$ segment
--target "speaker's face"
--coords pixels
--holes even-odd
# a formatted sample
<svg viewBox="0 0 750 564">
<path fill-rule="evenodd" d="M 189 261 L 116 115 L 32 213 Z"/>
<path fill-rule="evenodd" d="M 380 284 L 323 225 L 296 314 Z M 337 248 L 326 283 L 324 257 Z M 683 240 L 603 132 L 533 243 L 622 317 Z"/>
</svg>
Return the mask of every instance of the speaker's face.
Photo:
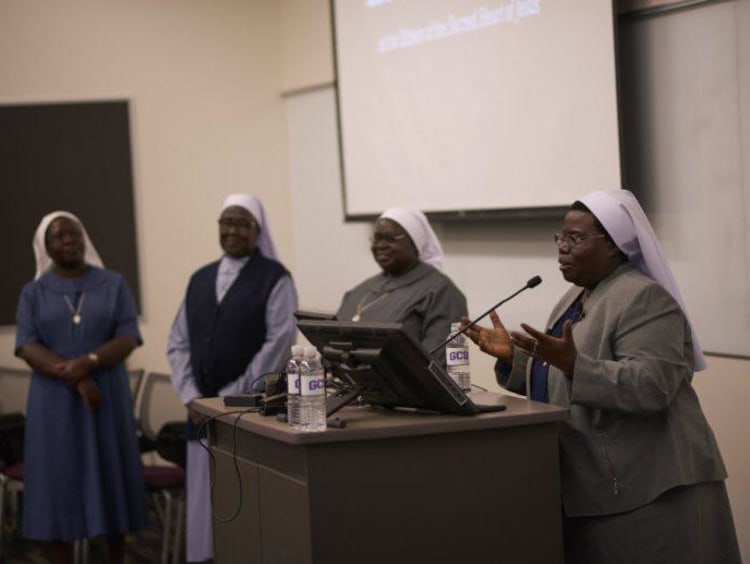
<svg viewBox="0 0 750 564">
<path fill-rule="evenodd" d="M 566 214 L 559 237 L 558 246 L 558 260 L 560 270 L 567 281 L 584 288 L 593 289 L 598 283 L 612 272 L 622 261 L 622 255 L 608 237 L 597 228 L 594 216 L 589 212 L 577 210 L 571 210 Z"/>
</svg>

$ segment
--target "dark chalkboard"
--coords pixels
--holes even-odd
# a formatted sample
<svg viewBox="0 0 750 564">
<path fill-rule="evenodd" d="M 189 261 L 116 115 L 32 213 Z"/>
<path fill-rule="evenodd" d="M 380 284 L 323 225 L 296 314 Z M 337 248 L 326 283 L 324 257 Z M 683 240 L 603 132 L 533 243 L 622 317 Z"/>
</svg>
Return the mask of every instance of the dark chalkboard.
<svg viewBox="0 0 750 564">
<path fill-rule="evenodd" d="M 106 267 L 120 272 L 126 277 L 138 305 L 140 298 L 134 208 L 128 101 L 113 101 L 4 105 L 0 106 L 0 233 L 3 270 L 0 279 L 0 325 L 14 325 L 16 304 L 22 285 L 33 278 L 35 270 L 32 243 L 34 232 L 41 218 L 50 211 L 65 210 L 76 214 L 84 224 Z"/>
</svg>

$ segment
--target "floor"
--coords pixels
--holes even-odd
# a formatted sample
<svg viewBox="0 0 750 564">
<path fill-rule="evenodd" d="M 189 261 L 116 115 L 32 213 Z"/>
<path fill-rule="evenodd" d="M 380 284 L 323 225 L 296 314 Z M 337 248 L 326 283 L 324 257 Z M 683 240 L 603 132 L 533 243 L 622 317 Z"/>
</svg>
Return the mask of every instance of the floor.
<svg viewBox="0 0 750 564">
<path fill-rule="evenodd" d="M 162 533 L 160 524 L 153 506 L 150 511 L 150 524 L 148 528 L 126 537 L 126 550 L 125 563 L 130 564 L 148 564 L 160 562 Z M 46 548 L 43 543 L 23 540 L 12 525 L 8 524 L 3 533 L 4 556 L 0 556 L 0 564 L 49 564 L 50 561 L 46 553 Z M 89 556 L 88 560 L 89 564 L 98 564 L 106 562 L 106 545 L 102 539 L 93 539 L 90 543 Z"/>
</svg>

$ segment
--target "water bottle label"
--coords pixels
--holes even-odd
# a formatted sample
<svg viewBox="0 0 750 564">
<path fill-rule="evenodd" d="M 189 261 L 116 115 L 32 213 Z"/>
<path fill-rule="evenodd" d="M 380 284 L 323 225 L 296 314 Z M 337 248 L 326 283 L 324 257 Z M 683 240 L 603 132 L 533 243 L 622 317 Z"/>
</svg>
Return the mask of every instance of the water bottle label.
<svg viewBox="0 0 750 564">
<path fill-rule="evenodd" d="M 460 347 L 462 348 L 446 348 L 446 361 L 448 366 L 460 366 L 469 364 L 469 352 L 468 348 Z"/>
<path fill-rule="evenodd" d="M 287 393 L 291 395 L 300 395 L 300 378 L 298 374 L 287 374 Z"/>
<path fill-rule="evenodd" d="M 461 322 L 455 322 L 450 324 L 450 334 L 457 334 L 456 336 L 452 338 L 448 343 L 454 347 L 464 347 L 466 337 L 462 334 L 458 334 L 460 332 L 463 326 Z"/>
<path fill-rule="evenodd" d="M 325 395 L 325 377 L 321 375 L 322 376 L 301 376 L 301 383 L 302 387 L 301 394 L 303 396 L 310 396 Z"/>
</svg>

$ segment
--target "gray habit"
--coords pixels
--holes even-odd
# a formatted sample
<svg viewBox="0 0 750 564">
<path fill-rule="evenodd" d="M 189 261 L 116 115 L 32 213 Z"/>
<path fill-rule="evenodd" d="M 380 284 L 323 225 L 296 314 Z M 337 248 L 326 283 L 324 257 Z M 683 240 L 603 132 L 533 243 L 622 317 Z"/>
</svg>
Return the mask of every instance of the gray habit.
<svg viewBox="0 0 750 564">
<path fill-rule="evenodd" d="M 692 384 L 694 358 L 690 326 L 678 303 L 657 283 L 625 263 L 598 284 L 584 303 L 582 320 L 573 326 L 573 336 L 578 354 L 572 380 L 568 380 L 557 367 L 550 366 L 548 382 L 550 403 L 570 407 L 570 418 L 560 428 L 560 451 L 562 502 L 565 519 L 565 544 L 568 563 L 732 563 L 740 561 L 731 512 L 723 483 L 726 473 L 714 435 L 704 416 Z M 530 363 L 526 356 L 517 352 L 511 373 L 498 373 L 499 384 L 519 392 L 524 389 Z M 547 324 L 548 330 L 583 290 L 574 286 L 556 305 Z M 623 543 L 627 538 L 629 548 L 625 551 Z"/>
<path fill-rule="evenodd" d="M 381 273 L 366 280 L 354 288 L 346 292 L 336 316 L 340 321 L 351 321 L 357 316 L 359 321 L 367 321 L 403 323 L 405 331 L 412 336 L 428 351 L 441 343 L 449 334 L 451 322 L 455 322 L 468 315 L 466 300 L 463 294 L 447 276 L 430 265 L 420 262 L 415 268 L 403 275 L 394 277 Z M 445 366 L 445 352 L 441 350 L 435 354 L 435 360 Z"/>
</svg>

